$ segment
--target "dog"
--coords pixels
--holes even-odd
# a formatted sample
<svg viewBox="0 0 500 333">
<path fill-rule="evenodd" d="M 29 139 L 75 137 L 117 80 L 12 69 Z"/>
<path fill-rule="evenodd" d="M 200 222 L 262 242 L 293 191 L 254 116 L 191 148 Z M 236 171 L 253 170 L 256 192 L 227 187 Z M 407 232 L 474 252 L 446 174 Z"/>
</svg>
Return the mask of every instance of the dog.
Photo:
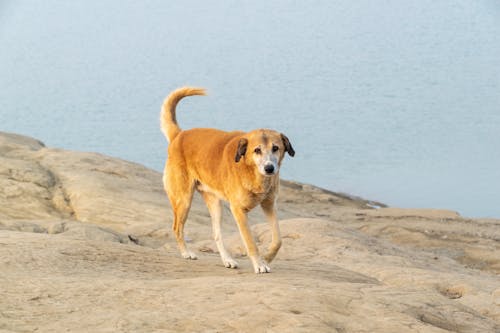
<svg viewBox="0 0 500 333">
<path fill-rule="evenodd" d="M 273 260 L 281 246 L 280 230 L 275 207 L 279 189 L 279 171 L 286 152 L 293 157 L 295 152 L 287 136 L 274 130 L 258 129 L 249 132 L 235 131 L 229 132 L 211 128 L 196 128 L 188 130 L 181 130 L 176 119 L 176 106 L 183 97 L 197 95 L 207 95 L 204 88 L 183 87 L 172 92 L 164 101 L 161 112 L 161 129 L 169 143 L 168 154 L 163 176 L 163 184 L 173 210 L 173 229 L 181 255 L 187 259 L 197 259 L 196 255 L 187 248 L 184 238 L 184 228 L 195 189 L 201 194 L 208 208 L 212 222 L 213 236 L 224 266 L 228 268 L 237 268 L 238 264 L 225 248 L 221 235 L 221 227 L 222 213 L 221 200 L 229 202 L 231 211 L 237 224 L 248 255 L 252 262 L 255 273 L 270 273 L 269 263 Z M 247 221 L 247 213 L 260 204 L 272 228 L 272 240 L 266 255 L 262 258 L 256 245 Z"/>
</svg>

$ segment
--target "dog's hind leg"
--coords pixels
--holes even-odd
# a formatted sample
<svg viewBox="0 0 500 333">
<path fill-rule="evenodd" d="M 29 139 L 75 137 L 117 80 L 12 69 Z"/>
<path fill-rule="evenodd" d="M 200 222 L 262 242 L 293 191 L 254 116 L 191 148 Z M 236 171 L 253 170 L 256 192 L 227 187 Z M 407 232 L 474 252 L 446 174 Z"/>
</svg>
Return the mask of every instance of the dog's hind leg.
<svg viewBox="0 0 500 333">
<path fill-rule="evenodd" d="M 261 206 L 270 224 L 271 228 L 272 236 L 272 240 L 267 253 L 264 258 L 269 264 L 273 260 L 281 246 L 282 242 L 281 239 L 280 230 L 275 207 L 275 203 L 274 199 L 269 199 L 262 202 Z"/>
<path fill-rule="evenodd" d="M 179 249 L 183 258 L 196 260 L 197 256 L 191 251 L 187 248 L 184 237 L 184 227 L 188 214 L 190 206 L 190 202 L 189 205 L 183 204 L 176 205 L 176 208 L 174 208 L 174 218 L 173 229 Z"/>
<path fill-rule="evenodd" d="M 165 189 L 171 203 L 174 216 L 173 224 L 172 228 L 180 251 L 183 258 L 190 259 L 197 259 L 197 256 L 192 252 L 187 249 L 184 237 L 184 226 L 187 219 L 194 191 L 194 184 L 183 177 L 179 177 L 175 178 L 167 176 L 164 180 Z"/>
<path fill-rule="evenodd" d="M 222 212 L 222 208 L 220 200 L 212 193 L 204 192 L 200 192 L 202 195 L 210 213 L 212 222 L 213 232 L 213 236 L 222 261 L 225 267 L 230 268 L 238 268 L 238 263 L 234 260 L 226 249 L 222 240 L 221 232 Z"/>
</svg>

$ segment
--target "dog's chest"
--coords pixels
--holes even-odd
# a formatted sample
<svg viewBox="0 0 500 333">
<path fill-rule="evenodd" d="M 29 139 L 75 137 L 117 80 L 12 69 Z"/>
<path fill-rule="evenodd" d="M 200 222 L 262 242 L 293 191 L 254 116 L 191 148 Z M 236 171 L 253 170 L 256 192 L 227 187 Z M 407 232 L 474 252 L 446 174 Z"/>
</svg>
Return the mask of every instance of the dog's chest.
<svg viewBox="0 0 500 333">
<path fill-rule="evenodd" d="M 253 209 L 255 207 L 268 198 L 274 196 L 275 188 L 270 184 L 254 184 L 248 187 L 238 195 L 238 200 L 241 206 L 249 210 Z"/>
</svg>

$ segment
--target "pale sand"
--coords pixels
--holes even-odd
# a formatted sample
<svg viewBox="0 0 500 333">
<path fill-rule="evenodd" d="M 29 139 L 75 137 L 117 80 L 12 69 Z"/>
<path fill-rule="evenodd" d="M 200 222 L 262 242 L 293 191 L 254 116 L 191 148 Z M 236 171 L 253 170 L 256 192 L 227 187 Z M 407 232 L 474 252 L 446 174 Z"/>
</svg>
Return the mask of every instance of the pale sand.
<svg viewBox="0 0 500 333">
<path fill-rule="evenodd" d="M 208 211 L 196 196 L 186 229 L 190 247 L 198 253 L 200 260 L 188 261 L 180 258 L 170 231 L 171 211 L 162 187 L 160 174 L 136 164 L 93 153 L 73 152 L 48 148 L 36 140 L 0 132 L 0 332 L 402 332 L 500 332 L 500 220 L 466 219 L 452 211 L 390 208 L 373 209 L 369 207 L 381 204 L 326 191 L 307 185 L 283 181 L 279 207 L 284 245 L 272 265 L 272 274 L 256 275 L 244 253 L 234 222 L 225 208 L 224 234 L 228 247 L 242 266 L 236 270 L 223 268 L 212 239 Z M 270 235 L 261 213 L 257 211 L 251 215 L 255 237 L 263 250 L 269 242 Z"/>
</svg>

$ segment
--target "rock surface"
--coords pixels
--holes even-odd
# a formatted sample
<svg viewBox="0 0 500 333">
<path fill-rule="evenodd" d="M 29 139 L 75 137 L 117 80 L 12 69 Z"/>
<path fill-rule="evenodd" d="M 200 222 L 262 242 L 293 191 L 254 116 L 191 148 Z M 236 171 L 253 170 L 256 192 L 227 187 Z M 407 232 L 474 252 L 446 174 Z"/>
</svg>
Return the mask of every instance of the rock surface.
<svg viewBox="0 0 500 333">
<path fill-rule="evenodd" d="M 452 211 L 386 208 L 382 204 L 327 191 L 307 185 L 283 181 L 279 201 L 283 246 L 273 264 L 271 274 L 255 275 L 245 254 L 236 228 L 226 206 L 224 214 L 224 239 L 242 267 L 236 270 L 223 268 L 212 239 L 209 216 L 200 198 L 196 196 L 186 227 L 188 245 L 199 254 L 199 261 L 186 261 L 180 257 L 170 231 L 172 214 L 162 187 L 161 174 L 137 164 L 93 153 L 74 152 L 49 148 L 37 140 L 13 134 L 0 133 L 0 296 L 0 332 L 64 331 L 79 332 L 481 332 L 500 332 L 500 220 L 467 219 Z M 256 210 L 250 217 L 259 246 L 264 249 L 270 241 L 270 233 L 261 213 Z"/>
</svg>

